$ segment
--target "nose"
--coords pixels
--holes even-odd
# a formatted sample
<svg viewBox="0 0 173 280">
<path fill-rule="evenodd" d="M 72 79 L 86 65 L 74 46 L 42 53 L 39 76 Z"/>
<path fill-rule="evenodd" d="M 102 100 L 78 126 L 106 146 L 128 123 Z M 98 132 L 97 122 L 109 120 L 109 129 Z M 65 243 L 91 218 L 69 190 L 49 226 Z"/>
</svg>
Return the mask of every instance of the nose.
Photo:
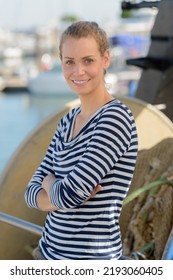
<svg viewBox="0 0 173 280">
<path fill-rule="evenodd" d="M 80 63 L 79 63 L 75 65 L 75 74 L 81 76 L 79 75 L 83 75 L 85 72 L 83 65 Z"/>
</svg>

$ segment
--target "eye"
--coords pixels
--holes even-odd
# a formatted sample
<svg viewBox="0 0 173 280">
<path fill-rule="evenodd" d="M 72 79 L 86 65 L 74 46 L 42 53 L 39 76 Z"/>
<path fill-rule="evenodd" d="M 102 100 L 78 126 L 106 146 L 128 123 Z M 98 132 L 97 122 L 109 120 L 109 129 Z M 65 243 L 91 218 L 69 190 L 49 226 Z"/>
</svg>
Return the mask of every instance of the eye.
<svg viewBox="0 0 173 280">
<path fill-rule="evenodd" d="M 89 58 L 85 59 L 85 64 L 91 64 L 94 60 L 92 58 Z"/>
<path fill-rule="evenodd" d="M 65 63 L 66 65 L 70 65 L 74 63 L 74 61 L 72 60 L 66 60 Z"/>
</svg>

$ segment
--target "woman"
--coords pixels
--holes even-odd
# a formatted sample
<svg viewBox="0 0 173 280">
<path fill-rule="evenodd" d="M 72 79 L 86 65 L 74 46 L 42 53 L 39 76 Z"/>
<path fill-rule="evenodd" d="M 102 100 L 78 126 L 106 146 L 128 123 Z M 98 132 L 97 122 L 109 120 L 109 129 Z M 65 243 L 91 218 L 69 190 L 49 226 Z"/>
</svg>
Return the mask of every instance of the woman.
<svg viewBox="0 0 173 280">
<path fill-rule="evenodd" d="M 108 259 L 119 259 L 122 254 L 122 247 L 119 223 L 119 218 L 123 202 L 129 188 L 133 175 L 137 154 L 137 136 L 135 124 L 131 111 L 123 104 L 108 93 L 104 81 L 104 75 L 110 63 L 110 57 L 109 46 L 106 34 L 96 23 L 81 21 L 73 24 L 66 29 L 62 35 L 59 47 L 63 73 L 68 84 L 80 98 L 81 106 L 74 109 L 61 119 L 44 159 L 30 181 L 25 194 L 26 201 L 29 207 L 34 207 L 48 212 L 44 227 L 42 236 L 39 242 L 39 253 L 42 259 L 54 259 L 58 260 L 73 259 L 89 260 Z"/>
</svg>

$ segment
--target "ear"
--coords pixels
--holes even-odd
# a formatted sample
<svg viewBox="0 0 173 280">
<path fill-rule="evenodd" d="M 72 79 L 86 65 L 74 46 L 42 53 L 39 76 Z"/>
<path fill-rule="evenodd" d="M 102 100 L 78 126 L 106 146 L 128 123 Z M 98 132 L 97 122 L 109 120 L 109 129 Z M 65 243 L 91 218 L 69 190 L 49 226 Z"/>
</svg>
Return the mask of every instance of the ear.
<svg viewBox="0 0 173 280">
<path fill-rule="evenodd" d="M 109 67 L 110 63 L 110 51 L 111 50 L 107 49 L 104 54 L 103 57 L 103 65 L 104 69 L 107 69 Z"/>
</svg>

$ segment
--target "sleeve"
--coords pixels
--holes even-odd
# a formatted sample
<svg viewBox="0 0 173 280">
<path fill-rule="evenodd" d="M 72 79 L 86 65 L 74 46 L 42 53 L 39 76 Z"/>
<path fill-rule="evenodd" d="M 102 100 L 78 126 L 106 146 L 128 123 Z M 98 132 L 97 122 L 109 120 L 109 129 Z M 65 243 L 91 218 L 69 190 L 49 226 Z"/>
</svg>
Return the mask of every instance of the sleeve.
<svg viewBox="0 0 173 280">
<path fill-rule="evenodd" d="M 50 198 L 52 204 L 61 209 L 74 208 L 81 205 L 90 195 L 92 191 L 112 168 L 121 157 L 125 154 L 129 147 L 131 142 L 132 126 L 132 116 L 129 115 L 128 111 L 123 108 L 119 108 L 113 110 L 113 109 L 103 113 L 96 125 L 95 129 L 87 148 L 85 152 L 74 168 L 64 179 L 55 181 L 50 188 Z"/>
<path fill-rule="evenodd" d="M 53 157 L 52 157 L 54 146 L 56 140 L 59 136 L 60 130 L 60 126 L 59 124 L 55 132 L 48 148 L 45 156 L 43 160 L 35 173 L 32 177 L 28 185 L 24 195 L 26 203 L 29 206 L 27 207 L 38 208 L 37 202 L 36 201 L 37 195 L 42 188 L 42 182 L 45 176 L 52 173 L 53 175 Z"/>
</svg>

